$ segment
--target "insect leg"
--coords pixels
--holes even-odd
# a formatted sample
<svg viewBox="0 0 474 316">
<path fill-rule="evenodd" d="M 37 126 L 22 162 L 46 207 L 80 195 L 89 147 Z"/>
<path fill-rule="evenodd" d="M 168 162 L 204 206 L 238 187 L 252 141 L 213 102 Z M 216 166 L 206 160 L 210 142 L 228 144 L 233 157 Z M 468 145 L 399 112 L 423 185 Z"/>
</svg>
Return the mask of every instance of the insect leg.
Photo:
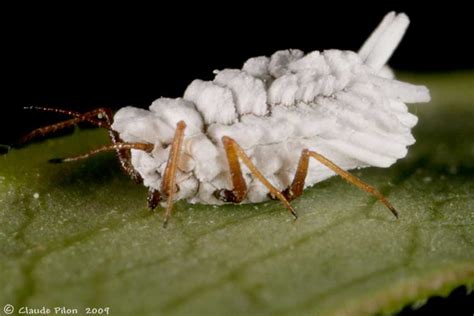
<svg viewBox="0 0 474 316">
<path fill-rule="evenodd" d="M 157 207 L 158 203 L 161 202 L 162 199 L 160 191 L 152 188 L 150 188 L 148 192 L 147 201 L 148 208 L 152 211 L 153 210 Z"/>
<path fill-rule="evenodd" d="M 238 165 L 238 157 L 246 165 L 255 178 L 257 178 L 270 192 L 274 196 L 280 200 L 294 217 L 297 218 L 297 215 L 295 211 L 283 194 L 276 189 L 264 176 L 256 167 L 235 140 L 229 137 L 225 136 L 222 139 L 229 163 L 234 186 L 240 185 L 241 187 L 236 190 L 232 193 L 235 196 L 239 197 L 243 188 L 245 188 L 244 197 L 246 192 L 246 186 L 241 173 L 240 165 Z"/>
<path fill-rule="evenodd" d="M 239 159 L 237 152 L 233 146 L 232 143 L 228 137 L 222 138 L 222 139 L 226 156 L 228 161 L 233 188 L 232 190 L 223 189 L 214 191 L 214 195 L 215 197 L 225 202 L 240 203 L 245 197 L 247 193 L 247 186 L 241 170 Z"/>
<path fill-rule="evenodd" d="M 302 195 L 304 187 L 305 179 L 307 175 L 309 163 L 309 153 L 308 149 L 303 149 L 299 161 L 295 176 L 290 186 L 281 193 L 290 201 L 297 198 Z"/>
<path fill-rule="evenodd" d="M 133 149 L 142 150 L 149 153 L 153 151 L 155 145 L 147 143 L 128 143 L 120 142 L 122 143 L 117 143 L 100 147 L 100 148 L 95 149 L 83 154 L 77 156 L 64 158 L 55 158 L 50 160 L 49 162 L 54 163 L 70 162 L 84 159 L 88 158 L 93 155 L 104 152 L 113 150 L 124 149 Z"/>
<path fill-rule="evenodd" d="M 398 218 L 398 214 L 394 207 L 387 200 L 378 190 L 364 182 L 355 176 L 344 170 L 336 165 L 328 159 L 321 155 L 313 151 L 309 151 L 308 155 L 313 158 L 320 162 L 343 178 L 350 183 L 369 193 L 373 195 L 390 210 L 395 217 Z"/>
<path fill-rule="evenodd" d="M 37 137 L 41 136 L 45 136 L 60 130 L 77 124 L 81 122 L 86 121 L 98 127 L 102 127 L 110 129 L 112 115 L 110 109 L 100 108 L 89 112 L 83 113 L 68 110 L 33 106 L 28 107 L 24 109 L 51 112 L 72 116 L 73 119 L 68 120 L 54 124 L 38 128 L 29 133 L 21 138 L 20 143 L 25 143 Z"/>
<path fill-rule="evenodd" d="M 52 112 L 75 117 L 72 119 L 36 129 L 24 136 L 20 141 L 20 143 L 25 143 L 37 137 L 47 135 L 68 127 L 75 125 L 81 122 L 88 122 L 98 127 L 106 128 L 109 134 L 109 138 L 112 144 L 121 143 L 122 141 L 117 132 L 111 129 L 113 118 L 112 110 L 108 108 L 100 108 L 84 113 L 61 109 L 32 106 L 24 109 Z M 123 171 L 132 178 L 135 182 L 140 183 L 142 180 L 139 174 L 133 167 L 131 163 L 131 154 L 129 149 L 116 149 L 116 153 Z"/>
<path fill-rule="evenodd" d="M 184 136 L 184 132 L 186 125 L 184 121 L 178 121 L 174 137 L 171 146 L 171 148 L 167 162 L 166 168 L 163 177 L 161 191 L 167 195 L 167 204 L 163 226 L 166 227 L 168 221 L 171 214 L 173 203 L 173 198 L 176 188 L 176 173 L 182 150 L 182 144 Z"/>
<path fill-rule="evenodd" d="M 81 122 L 81 118 L 75 118 L 57 123 L 50 125 L 38 128 L 30 132 L 22 137 L 19 142 L 20 145 L 24 144 L 30 141 L 35 138 L 48 135 L 69 127 L 73 126 Z"/>
</svg>

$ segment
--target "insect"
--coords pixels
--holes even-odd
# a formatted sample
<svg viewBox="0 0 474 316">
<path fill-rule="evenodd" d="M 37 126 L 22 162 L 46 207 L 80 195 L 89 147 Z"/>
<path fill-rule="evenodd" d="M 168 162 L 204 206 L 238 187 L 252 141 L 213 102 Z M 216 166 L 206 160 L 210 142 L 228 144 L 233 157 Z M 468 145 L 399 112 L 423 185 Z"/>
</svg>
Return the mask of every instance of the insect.
<svg viewBox="0 0 474 316">
<path fill-rule="evenodd" d="M 192 203 L 216 204 L 229 203 L 255 203 L 270 199 L 279 199 L 293 216 L 298 217 L 290 202 L 301 195 L 304 189 L 337 174 L 349 182 L 373 195 L 397 217 L 397 211 L 379 191 L 346 171 L 370 166 L 388 167 L 407 154 L 407 147 L 415 142 L 410 130 L 417 122 L 417 117 L 409 113 L 405 103 L 428 102 L 430 98 L 428 88 L 395 80 L 392 71 L 385 66 L 404 34 L 409 22 L 406 14 L 388 13 L 358 52 L 334 50 L 316 51 L 306 54 L 299 50 L 279 50 L 270 57 L 262 56 L 248 59 L 241 69 L 225 69 L 217 72 L 214 81 L 194 80 L 187 88 L 182 98 L 159 98 L 152 103 L 148 110 L 132 107 L 121 108 L 114 116 L 109 109 L 101 108 L 85 113 L 41 107 L 28 107 L 32 109 L 61 113 L 71 116 L 69 120 L 34 130 L 23 138 L 23 142 L 84 121 L 108 130 L 111 144 L 74 157 L 53 159 L 52 162 L 67 162 L 80 160 L 101 152 L 115 150 L 123 170 L 133 179 L 149 188 L 148 205 L 153 211 L 161 201 L 165 205 L 164 226 L 169 221 L 174 200 L 185 199 Z"/>
</svg>

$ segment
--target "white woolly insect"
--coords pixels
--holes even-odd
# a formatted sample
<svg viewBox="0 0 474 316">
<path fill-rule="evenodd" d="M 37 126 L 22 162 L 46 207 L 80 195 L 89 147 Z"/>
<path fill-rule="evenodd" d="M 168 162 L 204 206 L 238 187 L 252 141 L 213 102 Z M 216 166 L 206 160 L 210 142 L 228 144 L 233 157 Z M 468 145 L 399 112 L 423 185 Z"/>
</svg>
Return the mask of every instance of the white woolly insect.
<svg viewBox="0 0 474 316">
<path fill-rule="evenodd" d="M 262 56 L 248 59 L 241 69 L 225 69 L 217 72 L 214 81 L 194 80 L 187 88 L 182 99 L 159 98 L 146 110 L 129 106 L 119 110 L 113 118 L 108 109 L 99 109 L 83 114 L 58 109 L 36 108 L 71 115 L 74 119 L 32 131 L 24 141 L 84 120 L 109 130 L 113 144 L 81 156 L 54 161 L 74 161 L 108 149 L 116 149 L 123 167 L 131 176 L 150 188 L 149 205 L 153 209 L 163 194 L 169 196 L 165 220 L 170 216 L 173 199 L 187 199 L 190 203 L 220 204 L 226 202 L 255 203 L 267 200 L 269 191 L 283 202 L 292 214 L 297 216 L 288 201 L 300 195 L 303 189 L 338 173 L 348 181 L 373 194 L 396 215 L 396 211 L 378 191 L 349 174 L 345 170 L 374 166 L 388 167 L 407 154 L 407 147 L 415 142 L 410 130 L 417 122 L 417 117 L 409 113 L 405 103 L 428 102 L 430 98 L 428 88 L 395 80 L 392 71 L 385 65 L 398 45 L 409 23 L 407 15 L 390 12 L 382 21 L 358 52 L 336 50 L 314 51 L 307 54 L 295 49 L 278 51 L 270 57 Z"/>
<path fill-rule="evenodd" d="M 133 107 L 122 108 L 116 113 L 112 127 L 126 142 L 142 142 L 156 144 L 152 153 L 132 149 L 132 164 L 142 177 L 145 186 L 159 190 L 169 154 L 170 146 L 177 122 L 182 120 L 187 123 L 177 181 L 179 188 L 175 199 L 186 199 L 192 203 L 219 204 L 224 203 L 212 194 L 221 188 L 232 189 L 231 177 L 221 138 L 227 136 L 233 138 L 244 150 L 264 176 L 280 191 L 289 186 L 294 176 L 302 149 L 306 148 L 322 154 L 344 170 L 371 166 L 388 167 L 407 154 L 407 147 L 415 142 L 410 130 L 417 122 L 417 117 L 409 113 L 405 103 L 428 102 L 430 98 L 428 88 L 395 80 L 392 72 L 385 65 L 402 38 L 409 23 L 407 15 L 391 12 L 386 16 L 358 52 L 336 50 L 316 51 L 306 54 L 297 49 L 277 51 L 269 58 L 264 56 L 252 58 L 246 61 L 241 69 L 226 69 L 218 71 L 213 81 L 194 80 L 187 88 L 182 99 L 159 98 L 146 110 Z M 260 181 L 256 181 L 244 165 L 243 171 L 249 190 L 242 203 L 254 203 L 268 200 L 268 190 Z M 304 187 L 309 187 L 334 175 L 333 171 L 315 161 L 311 161 Z"/>
</svg>

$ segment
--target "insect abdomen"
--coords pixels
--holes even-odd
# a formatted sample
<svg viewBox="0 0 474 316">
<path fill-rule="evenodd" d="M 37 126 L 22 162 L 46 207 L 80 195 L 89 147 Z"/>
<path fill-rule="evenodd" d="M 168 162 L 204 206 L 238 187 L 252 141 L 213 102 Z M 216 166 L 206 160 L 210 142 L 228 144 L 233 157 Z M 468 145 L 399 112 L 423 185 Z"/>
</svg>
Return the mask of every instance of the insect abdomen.
<svg viewBox="0 0 474 316">
<path fill-rule="evenodd" d="M 406 155 L 408 146 L 415 142 L 410 130 L 417 122 L 417 117 L 409 113 L 404 102 L 429 102 L 429 91 L 423 86 L 417 86 L 395 80 L 392 73 L 384 65 L 399 42 L 408 24 L 407 16 L 390 13 L 364 45 L 359 53 L 335 50 L 305 54 L 298 50 L 278 51 L 269 58 L 263 56 L 249 59 L 241 69 L 226 69 L 218 72 L 213 81 L 194 80 L 187 88 L 182 99 L 158 99 L 150 106 L 150 111 L 126 108 L 117 113 L 113 127 L 125 141 L 143 141 L 161 145 L 152 153 L 133 153 L 134 165 L 150 185 L 159 186 L 160 177 L 164 169 L 168 146 L 173 135 L 173 128 L 181 119 L 188 125 L 185 136 L 186 158 L 194 164 L 192 168 L 182 168 L 181 181 L 191 183 L 193 178 L 199 183 L 190 185 L 188 192 L 180 191 L 181 197 L 191 198 L 197 202 L 214 203 L 210 191 L 230 187 L 229 171 L 221 140 L 223 136 L 231 137 L 240 145 L 269 180 L 280 189 L 284 189 L 295 170 L 302 149 L 307 148 L 321 153 L 346 170 L 366 166 L 387 167 Z M 252 179 L 249 172 L 244 167 L 244 174 L 249 185 L 248 201 L 258 201 L 266 198 L 263 187 Z M 312 161 L 306 185 L 311 185 L 328 177 L 333 173 Z"/>
</svg>

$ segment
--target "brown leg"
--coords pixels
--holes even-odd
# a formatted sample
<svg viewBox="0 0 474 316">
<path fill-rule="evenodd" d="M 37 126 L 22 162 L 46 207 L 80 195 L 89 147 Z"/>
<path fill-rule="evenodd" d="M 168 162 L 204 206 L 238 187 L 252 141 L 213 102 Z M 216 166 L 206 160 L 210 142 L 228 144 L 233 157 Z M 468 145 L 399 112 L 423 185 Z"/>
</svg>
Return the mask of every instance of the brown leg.
<svg viewBox="0 0 474 316">
<path fill-rule="evenodd" d="M 309 157 L 307 149 L 303 149 L 293 181 L 289 188 L 285 189 L 282 193 L 289 201 L 293 200 L 302 195 L 304 187 L 305 179 L 307 174 L 309 163 Z"/>
<path fill-rule="evenodd" d="M 166 227 L 168 221 L 171 214 L 173 203 L 173 197 L 176 190 L 176 173 L 182 150 L 182 144 L 184 136 L 184 132 L 186 125 L 184 121 L 178 122 L 172 144 L 163 178 L 161 190 L 167 197 L 167 204 L 163 226 Z"/>
<path fill-rule="evenodd" d="M 156 208 L 159 202 L 161 202 L 162 198 L 159 190 L 156 190 L 152 188 L 150 188 L 148 192 L 147 201 L 148 208 L 152 211 Z"/>
<path fill-rule="evenodd" d="M 32 131 L 26 135 L 23 136 L 20 140 L 20 144 L 24 144 L 32 140 L 33 139 L 50 134 L 54 133 L 61 130 L 75 125 L 82 121 L 80 118 L 74 118 L 68 120 L 57 123 L 39 128 Z"/>
<path fill-rule="evenodd" d="M 395 209 L 378 190 L 364 182 L 358 178 L 346 171 L 342 169 L 329 160 L 323 156 L 315 152 L 309 151 L 309 156 L 317 160 L 335 172 L 343 178 L 348 182 L 373 195 L 390 210 L 395 217 L 398 218 L 398 214 Z"/>
<path fill-rule="evenodd" d="M 20 143 L 25 143 L 37 137 L 47 135 L 68 127 L 75 125 L 81 122 L 88 122 L 96 126 L 108 129 L 110 141 L 114 144 L 122 142 L 117 132 L 113 131 L 111 128 L 113 121 L 113 115 L 111 110 L 107 108 L 99 108 L 85 113 L 81 113 L 73 111 L 53 108 L 39 107 L 32 106 L 24 109 L 44 111 L 57 113 L 75 117 L 72 119 L 36 129 L 23 137 L 20 141 Z M 121 149 L 117 148 L 116 151 L 122 170 L 132 178 L 135 182 L 140 183 L 142 180 L 140 176 L 133 167 L 131 163 L 131 154 L 129 149 Z"/>
<path fill-rule="evenodd" d="M 229 138 L 224 138 L 222 139 L 226 155 L 228 161 L 233 188 L 232 190 L 222 189 L 214 191 L 214 196 L 219 199 L 225 202 L 240 203 L 245 197 L 247 193 L 247 186 L 241 170 L 239 159 L 237 152 L 234 148 Z"/>
<path fill-rule="evenodd" d="M 88 158 L 93 155 L 104 152 L 113 150 L 122 149 L 133 149 L 142 150 L 149 153 L 153 151 L 155 145 L 147 143 L 114 143 L 116 144 L 107 145 L 90 151 L 84 154 L 72 157 L 62 158 L 55 158 L 50 160 L 49 162 L 54 163 L 70 162 L 84 159 Z"/>
<path fill-rule="evenodd" d="M 238 158 L 246 165 L 255 178 L 257 178 L 270 192 L 274 196 L 280 200 L 294 217 L 297 218 L 297 214 L 286 198 L 266 179 L 251 161 L 250 159 L 236 141 L 229 137 L 225 136 L 222 139 L 229 164 L 234 189 L 230 191 L 228 190 L 220 191 L 216 192 L 219 197 L 226 198 L 228 195 L 231 199 L 234 198 L 238 202 L 242 201 L 247 192 L 247 188 L 241 170 Z"/>
<path fill-rule="evenodd" d="M 396 218 L 398 218 L 398 214 L 395 209 L 378 190 L 346 171 L 336 165 L 328 159 L 321 155 L 313 151 L 309 151 L 308 149 L 303 149 L 295 176 L 295 177 L 290 187 L 282 193 L 290 200 L 297 198 L 302 194 L 305 180 L 307 174 L 309 162 L 309 157 L 313 158 L 325 165 L 343 178 L 348 182 L 373 195 L 389 209 Z"/>
<path fill-rule="evenodd" d="M 102 108 L 96 109 L 89 112 L 83 113 L 67 110 L 52 108 L 41 107 L 31 106 L 24 109 L 52 112 L 70 116 L 75 118 L 68 120 L 36 129 L 21 138 L 20 142 L 25 143 L 37 137 L 41 136 L 45 136 L 65 128 L 75 125 L 80 122 L 86 121 L 96 126 L 105 128 L 110 129 L 112 121 L 112 114 L 110 109 Z"/>
</svg>

